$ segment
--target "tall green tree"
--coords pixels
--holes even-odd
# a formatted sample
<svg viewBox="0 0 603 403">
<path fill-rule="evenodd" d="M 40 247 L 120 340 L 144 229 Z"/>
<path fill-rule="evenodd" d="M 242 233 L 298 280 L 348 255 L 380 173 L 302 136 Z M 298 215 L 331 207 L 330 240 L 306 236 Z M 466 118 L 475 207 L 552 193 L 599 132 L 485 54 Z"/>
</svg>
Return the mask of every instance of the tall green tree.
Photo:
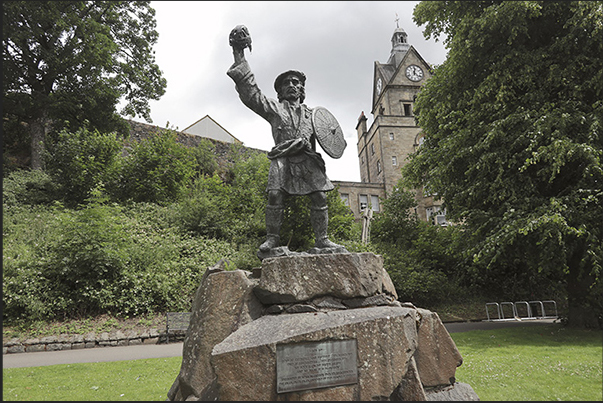
<svg viewBox="0 0 603 403">
<path fill-rule="evenodd" d="M 444 199 L 448 213 L 452 218 L 466 222 L 477 236 L 474 252 L 475 261 L 490 267 L 501 266 L 509 256 L 526 262 L 525 268 L 548 277 L 562 276 L 568 295 L 570 325 L 593 327 L 600 326 L 602 307 L 601 281 L 603 202 L 602 138 L 603 112 L 603 2 L 538 2 L 481 1 L 477 2 L 421 2 L 414 10 L 414 22 L 425 27 L 424 36 L 428 38 L 444 35 L 448 56 L 418 95 L 415 113 L 427 139 L 403 171 L 410 186 L 427 185 Z"/>
<path fill-rule="evenodd" d="M 31 166 L 35 169 L 43 167 L 41 155 L 46 135 L 52 127 L 68 125 L 72 132 L 89 120 L 91 127 L 99 130 L 114 129 L 124 122 L 116 112 L 119 100 L 124 98 L 125 104 L 121 114 L 140 116 L 150 122 L 150 108 L 147 101 L 159 99 L 165 92 L 166 82 L 155 62 L 153 46 L 158 40 L 154 10 L 148 1 L 4 1 L 2 5 L 3 15 L 3 34 L 3 117 L 5 122 L 23 122 L 28 126 L 31 143 Z"/>
</svg>

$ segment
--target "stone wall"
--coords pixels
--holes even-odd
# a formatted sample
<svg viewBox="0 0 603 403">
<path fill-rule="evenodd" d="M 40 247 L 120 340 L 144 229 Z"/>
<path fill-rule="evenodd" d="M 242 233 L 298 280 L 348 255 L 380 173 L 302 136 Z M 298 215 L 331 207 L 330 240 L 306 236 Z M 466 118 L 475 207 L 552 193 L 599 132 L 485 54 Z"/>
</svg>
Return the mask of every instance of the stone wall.
<svg viewBox="0 0 603 403">
<path fill-rule="evenodd" d="M 100 347 L 122 346 L 148 344 L 157 344 L 166 340 L 166 335 L 165 330 L 161 331 L 155 328 L 150 328 L 142 331 L 130 330 L 115 330 L 108 332 L 99 332 L 101 333 L 90 332 L 86 334 L 63 334 L 56 336 L 50 336 L 26 339 L 13 338 L 7 341 L 3 342 L 3 354 L 22 353 L 29 352 L 72 350 Z M 175 341 L 183 341 L 185 332 L 170 332 L 169 339 Z"/>
<path fill-rule="evenodd" d="M 234 144 L 194 135 L 176 131 L 178 142 L 188 147 L 196 147 L 204 140 L 210 141 L 214 147 L 214 152 L 218 165 L 222 171 L 234 162 L 231 152 L 235 151 L 241 155 L 249 157 L 253 155 L 262 153 L 267 155 L 267 151 L 257 149 L 244 146 L 240 144 Z M 166 129 L 156 126 L 131 120 L 127 120 L 130 126 L 130 141 L 137 142 L 148 139 Z"/>
</svg>

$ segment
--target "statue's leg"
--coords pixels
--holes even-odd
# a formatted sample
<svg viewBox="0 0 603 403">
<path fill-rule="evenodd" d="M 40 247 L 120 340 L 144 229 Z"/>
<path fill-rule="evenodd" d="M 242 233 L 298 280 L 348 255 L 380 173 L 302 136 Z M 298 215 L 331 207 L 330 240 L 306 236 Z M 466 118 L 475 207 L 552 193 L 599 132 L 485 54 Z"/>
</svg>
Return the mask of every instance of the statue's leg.
<svg viewBox="0 0 603 403">
<path fill-rule="evenodd" d="M 323 249 L 324 248 L 337 248 L 342 246 L 330 241 L 327 236 L 328 222 L 328 213 L 327 198 L 325 192 L 319 191 L 310 194 L 311 202 L 311 209 L 310 216 L 311 222 L 315 235 L 315 248 Z"/>
<path fill-rule="evenodd" d="M 267 238 L 265 242 L 259 247 L 260 251 L 265 252 L 277 247 L 280 245 L 280 231 L 283 219 L 283 204 L 284 196 L 282 192 L 278 190 L 270 190 L 268 194 L 268 204 L 266 207 L 266 216 Z"/>
</svg>

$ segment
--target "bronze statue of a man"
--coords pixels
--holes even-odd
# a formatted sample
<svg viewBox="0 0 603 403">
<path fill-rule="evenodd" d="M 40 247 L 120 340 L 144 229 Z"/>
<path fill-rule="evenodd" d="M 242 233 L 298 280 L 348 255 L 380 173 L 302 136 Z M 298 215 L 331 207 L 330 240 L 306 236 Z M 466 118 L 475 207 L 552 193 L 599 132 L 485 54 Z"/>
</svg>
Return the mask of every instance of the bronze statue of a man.
<svg viewBox="0 0 603 403">
<path fill-rule="evenodd" d="M 267 154 L 271 162 L 267 187 L 268 203 L 266 210 L 267 240 L 259 247 L 258 258 L 262 258 L 288 254 L 288 249 L 280 247 L 280 231 L 283 219 L 284 197 L 291 195 L 309 195 L 311 202 L 311 222 L 315 236 L 315 245 L 310 253 L 346 253 L 345 248 L 329 240 L 327 236 L 328 212 L 326 192 L 335 188 L 326 175 L 325 164 L 320 154 L 316 152 L 316 139 L 324 147 L 331 148 L 329 155 L 341 156 L 345 143 L 342 132 L 333 117 L 330 122 L 331 128 L 317 138 L 316 120 L 324 119 L 333 116 L 322 107 L 318 116 L 304 104 L 306 76 L 301 71 L 289 70 L 279 75 L 275 80 L 274 87 L 278 96 L 277 100 L 266 97 L 257 86 L 254 76 L 244 55 L 244 47 L 251 47 L 251 39 L 245 26 L 236 26 L 230 34 L 230 44 L 233 48 L 234 62 L 227 73 L 234 81 L 240 98 L 244 104 L 271 124 L 275 147 Z"/>
</svg>

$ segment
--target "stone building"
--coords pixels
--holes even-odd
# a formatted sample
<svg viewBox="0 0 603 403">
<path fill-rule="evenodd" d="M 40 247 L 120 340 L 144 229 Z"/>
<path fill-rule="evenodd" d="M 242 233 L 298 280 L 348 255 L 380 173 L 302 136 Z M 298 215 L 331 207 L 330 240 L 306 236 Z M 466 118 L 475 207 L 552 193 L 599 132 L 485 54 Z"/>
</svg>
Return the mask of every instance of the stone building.
<svg viewBox="0 0 603 403">
<path fill-rule="evenodd" d="M 422 130 L 417 126 L 413 112 L 413 108 L 416 96 L 424 84 L 431 76 L 431 68 L 414 47 L 408 43 L 406 31 L 398 27 L 394 31 L 391 39 L 392 47 L 387 63 L 374 62 L 373 85 L 373 95 L 371 111 L 373 120 L 369 127 L 363 111 L 358 120 L 356 127 L 358 137 L 357 150 L 360 168 L 361 182 L 347 182 L 333 181 L 339 188 L 341 196 L 353 212 L 356 218 L 361 218 L 364 209 L 370 206 L 374 212 L 379 212 L 381 208 L 379 201 L 387 198 L 401 178 L 401 167 L 407 163 L 407 156 L 416 151 L 423 141 Z M 442 207 L 442 201 L 436 200 L 423 189 L 415 189 L 418 204 L 416 211 L 420 219 L 446 225 L 445 212 Z"/>
</svg>

